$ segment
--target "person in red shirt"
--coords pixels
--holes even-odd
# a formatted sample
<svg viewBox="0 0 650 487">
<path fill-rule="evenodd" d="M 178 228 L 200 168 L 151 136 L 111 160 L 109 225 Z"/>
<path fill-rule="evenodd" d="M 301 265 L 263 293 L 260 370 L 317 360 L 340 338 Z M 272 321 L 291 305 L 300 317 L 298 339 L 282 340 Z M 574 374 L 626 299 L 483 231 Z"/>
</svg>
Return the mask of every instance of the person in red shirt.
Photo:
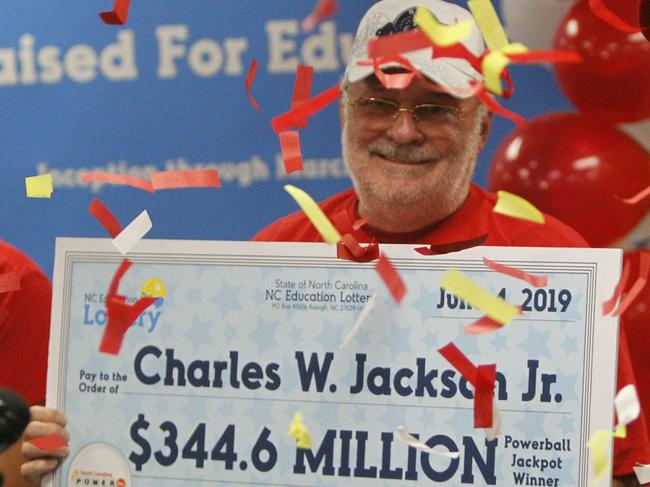
<svg viewBox="0 0 650 487">
<path fill-rule="evenodd" d="M 434 57 L 430 48 L 402 54 L 422 76 L 413 80 L 407 88 L 389 90 L 378 77 L 403 74 L 405 70 L 390 65 L 382 72 L 375 72 L 372 63 L 358 64 L 367 58 L 367 40 L 415 28 L 413 16 L 418 5 L 425 5 L 442 24 L 450 24 L 473 19 L 470 13 L 458 6 L 439 0 L 417 1 L 383 0 L 371 7 L 361 22 L 342 84 L 340 110 L 343 156 L 355 187 L 323 201 L 320 206 L 341 234 L 350 233 L 360 242 L 439 244 L 473 239 L 487 233 L 484 245 L 521 246 L 585 247 L 587 243 L 576 231 L 547 214 L 543 225 L 494 213 L 496 196 L 471 183 L 478 154 L 484 145 L 491 125 L 491 115 L 476 97 L 469 96 L 472 81 L 482 77 L 466 59 Z M 634 464 L 650 464 L 650 450 L 645 420 L 643 415 L 629 427 L 627 439 L 614 441 L 614 485 L 638 485 L 633 469 Z M 253 238 L 258 241 L 323 241 L 318 232 L 303 212 L 297 212 L 272 223 Z M 635 382 L 623 329 L 620 329 L 618 379 L 619 388 Z M 482 39 L 474 23 L 471 35 L 461 41 L 467 52 L 478 58 L 484 51 Z M 352 225 L 362 217 L 368 222 L 356 231 Z"/>
<path fill-rule="evenodd" d="M 0 387 L 11 389 L 19 394 L 30 405 L 44 404 L 45 398 L 52 284 L 38 266 L 25 254 L 5 242 L 0 241 L 0 275 L 15 276 L 20 285 L 19 289 L 0 293 Z M 24 461 L 21 451 L 21 442 L 19 441 L 0 454 L 0 474 L 4 480 L 4 484 L 13 487 L 25 485 L 20 473 L 20 465 Z"/>
<path fill-rule="evenodd" d="M 459 6 L 440 0 L 381 0 L 371 7 L 361 21 L 342 84 L 340 107 L 343 155 L 355 187 L 323 202 L 321 206 L 340 233 L 352 233 L 361 243 L 376 240 L 383 243 L 444 243 L 470 239 L 487 233 L 486 245 L 579 247 L 588 245 L 575 231 L 547 214 L 544 226 L 492 213 L 496 197 L 471 184 L 477 156 L 484 145 L 491 126 L 491 115 L 478 99 L 470 95 L 472 81 L 481 81 L 481 74 L 465 59 L 433 56 L 431 47 L 402 54 L 421 76 L 404 88 L 387 90 L 379 79 L 390 75 L 404 76 L 403 65 L 385 65 L 385 70 L 375 73 L 372 65 L 357 63 L 367 60 L 367 40 L 409 30 L 415 27 L 413 17 L 417 6 L 424 5 L 443 24 L 452 24 L 466 20 L 472 23 L 471 34 L 460 42 L 469 55 L 479 58 L 485 51 L 481 35 L 470 13 Z M 628 427 L 628 438 L 615 442 L 614 485 L 636 485 L 632 467 L 637 463 L 650 463 L 650 450 L 644 419 L 640 418 Z M 279 220 L 259 232 L 253 239 L 259 241 L 321 241 L 320 236 L 303 213 L 295 213 Z M 54 467 L 33 450 L 27 445 L 23 452 L 33 460 L 23 465 L 23 472 L 35 481 Z M 634 382 L 623 332 L 621 333 L 618 374 L 619 387 Z M 43 419 L 30 424 L 27 429 L 35 435 L 56 431 L 61 425 L 48 416 L 53 410 L 38 411 Z M 353 230 L 353 222 L 362 217 L 368 221 L 361 229 Z"/>
</svg>

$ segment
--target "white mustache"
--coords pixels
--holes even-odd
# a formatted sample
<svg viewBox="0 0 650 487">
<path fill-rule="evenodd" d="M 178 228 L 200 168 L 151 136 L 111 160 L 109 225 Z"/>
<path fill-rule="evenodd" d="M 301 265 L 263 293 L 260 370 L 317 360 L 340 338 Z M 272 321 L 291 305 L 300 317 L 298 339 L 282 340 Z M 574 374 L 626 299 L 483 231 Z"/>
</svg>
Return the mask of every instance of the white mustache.
<svg viewBox="0 0 650 487">
<path fill-rule="evenodd" d="M 371 155 L 378 155 L 386 159 L 396 161 L 408 163 L 414 163 L 435 162 L 442 158 L 438 152 L 430 149 L 408 145 L 398 145 L 382 142 L 375 142 L 369 146 L 369 151 Z"/>
</svg>

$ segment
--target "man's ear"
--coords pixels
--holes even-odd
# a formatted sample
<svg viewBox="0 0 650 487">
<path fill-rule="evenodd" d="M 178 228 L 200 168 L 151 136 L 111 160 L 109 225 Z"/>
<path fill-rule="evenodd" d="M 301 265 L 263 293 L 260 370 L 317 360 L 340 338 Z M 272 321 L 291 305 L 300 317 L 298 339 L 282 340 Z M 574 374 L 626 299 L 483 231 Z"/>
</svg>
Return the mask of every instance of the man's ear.
<svg viewBox="0 0 650 487">
<path fill-rule="evenodd" d="M 487 111 L 481 122 L 480 131 L 481 143 L 479 153 L 483 148 L 487 142 L 490 132 L 492 124 L 493 113 L 491 111 Z"/>
</svg>

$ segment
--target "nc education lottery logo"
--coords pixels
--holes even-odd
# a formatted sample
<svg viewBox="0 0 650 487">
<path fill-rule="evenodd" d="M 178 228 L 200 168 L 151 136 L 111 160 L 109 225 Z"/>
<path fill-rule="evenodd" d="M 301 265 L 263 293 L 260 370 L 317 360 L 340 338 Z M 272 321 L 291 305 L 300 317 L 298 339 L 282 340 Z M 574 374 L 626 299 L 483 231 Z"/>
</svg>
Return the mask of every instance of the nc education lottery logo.
<svg viewBox="0 0 650 487">
<path fill-rule="evenodd" d="M 148 333 L 152 333 L 157 328 L 160 323 L 160 319 L 164 312 L 161 308 L 164 302 L 167 292 L 165 283 L 160 278 L 152 278 L 143 283 L 141 290 L 141 297 L 157 297 L 159 298 L 155 303 L 144 311 L 134 322 L 133 327 L 140 329 Z M 83 314 L 83 319 L 82 324 L 85 326 L 104 326 L 107 321 L 107 314 L 105 305 L 106 295 L 102 293 L 84 293 Z M 128 296 L 126 298 L 128 304 L 134 304 L 140 297 Z"/>
</svg>

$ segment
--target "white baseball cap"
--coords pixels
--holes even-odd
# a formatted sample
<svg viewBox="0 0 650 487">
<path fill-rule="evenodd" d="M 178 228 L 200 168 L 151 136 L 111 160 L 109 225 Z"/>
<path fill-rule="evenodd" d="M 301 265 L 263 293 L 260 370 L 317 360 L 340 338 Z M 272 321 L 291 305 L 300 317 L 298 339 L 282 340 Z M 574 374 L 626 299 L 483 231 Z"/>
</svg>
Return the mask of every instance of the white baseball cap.
<svg viewBox="0 0 650 487">
<path fill-rule="evenodd" d="M 363 17 L 359 25 L 351 51 L 350 58 L 343 79 L 354 83 L 373 74 L 373 65 L 360 65 L 358 61 L 369 61 L 367 45 L 369 40 L 382 36 L 407 31 L 416 27 L 413 17 L 418 7 L 426 7 L 437 19 L 441 24 L 452 25 L 470 19 L 472 23 L 471 35 L 460 41 L 467 50 L 478 58 L 485 50 L 482 35 L 471 13 L 458 5 L 441 0 L 381 0 L 372 6 Z M 481 81 L 483 76 L 465 59 L 453 57 L 443 57 L 433 58 L 434 46 L 403 53 L 401 56 L 406 59 L 424 76 L 448 89 L 455 95 L 462 98 L 470 96 L 468 93 L 472 80 Z M 399 63 L 385 63 L 381 68 L 400 67 Z"/>
</svg>

